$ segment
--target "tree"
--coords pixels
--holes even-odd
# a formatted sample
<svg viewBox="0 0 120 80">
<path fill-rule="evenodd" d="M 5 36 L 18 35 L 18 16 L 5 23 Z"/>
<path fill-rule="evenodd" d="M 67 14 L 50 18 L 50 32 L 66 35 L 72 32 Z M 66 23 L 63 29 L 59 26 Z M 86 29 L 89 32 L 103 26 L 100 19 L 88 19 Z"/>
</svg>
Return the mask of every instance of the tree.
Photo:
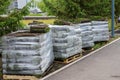
<svg viewBox="0 0 120 80">
<path fill-rule="evenodd" d="M 43 1 L 47 8 L 47 10 L 50 10 L 47 12 L 50 12 L 54 15 L 59 19 L 65 19 L 63 20 L 73 21 L 83 15 L 82 11 L 81 10 L 81 9 L 77 3 L 77 0 L 43 0 Z"/>
<path fill-rule="evenodd" d="M 0 0 L 0 15 L 4 14 L 5 12 L 6 14 L 6 9 L 7 11 L 9 4 L 10 6 L 10 0 Z"/>
<path fill-rule="evenodd" d="M 48 11 L 50 10 L 46 7 L 46 6 L 43 1 L 39 1 L 37 4 L 38 8 L 41 8 L 39 9 L 43 11 L 41 12 L 48 12 L 48 13 L 48 15 L 53 15 L 49 12 Z"/>
<path fill-rule="evenodd" d="M 120 0 L 115 0 L 115 15 L 116 21 L 120 15 Z"/>
<path fill-rule="evenodd" d="M 94 19 L 109 18 L 111 17 L 111 0 L 43 0 L 43 2 L 41 4 L 45 6 L 42 6 L 42 10 L 43 8 L 45 12 L 46 10 L 47 12 L 52 14 L 56 16 L 60 19 L 65 19 L 69 21 L 74 20 L 77 18 L 83 18 L 81 17 L 85 18 Z M 120 0 L 115 0 L 115 17 L 118 18 L 120 14 Z"/>
<path fill-rule="evenodd" d="M 105 17 L 109 17 L 110 19 L 111 15 L 111 0 L 78 0 L 81 8 L 82 9 L 85 11 L 86 17 L 93 16 L 91 17 L 96 16 Z M 115 17 L 118 18 L 120 14 L 120 0 L 115 0 Z"/>
<path fill-rule="evenodd" d="M 78 3 L 82 10 L 84 10 L 85 14 L 86 14 L 85 17 L 90 18 L 98 16 L 100 17 L 98 18 L 103 17 L 110 17 L 111 11 L 110 13 L 111 9 L 109 8 L 111 8 L 110 4 L 111 6 L 110 1 L 111 0 L 79 0 L 79 3 Z"/>
<path fill-rule="evenodd" d="M 29 14 L 29 9 L 28 11 L 30 3 L 27 4 L 27 5 L 20 10 L 15 9 L 12 13 L 6 15 L 9 15 L 6 17 L 0 17 L 0 36 L 4 35 L 13 31 L 15 31 L 21 28 L 21 24 L 20 20 L 21 20 L 24 18 L 22 17 L 28 14 Z M 0 0 L 1 4 L 0 2 L 0 5 L 2 5 L 2 8 L 0 8 L 0 10 L 2 13 L 1 14 L 7 13 L 6 12 L 6 11 L 8 7 L 10 4 L 10 0 L 6 0 L 6 2 L 2 0 Z M 4 9 L 2 9 L 3 7 Z M 3 10 L 3 12 L 1 11 Z"/>
<path fill-rule="evenodd" d="M 93 18 L 97 16 L 97 18 L 106 17 L 110 17 L 111 11 L 110 13 L 111 9 L 110 10 L 111 6 L 110 0 L 43 0 L 42 5 L 46 6 L 46 8 L 44 8 L 44 9 L 58 17 L 58 18 L 70 20 L 74 20 L 78 18 L 84 17 L 85 19 L 85 17 L 88 18 Z M 44 5 L 43 3 L 44 1 Z"/>
</svg>

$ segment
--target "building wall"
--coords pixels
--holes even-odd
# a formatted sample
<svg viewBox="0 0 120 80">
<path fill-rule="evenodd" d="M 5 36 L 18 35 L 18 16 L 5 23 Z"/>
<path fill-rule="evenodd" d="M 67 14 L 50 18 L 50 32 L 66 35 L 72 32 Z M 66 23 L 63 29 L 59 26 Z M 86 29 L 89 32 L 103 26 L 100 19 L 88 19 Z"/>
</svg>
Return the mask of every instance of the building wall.
<svg viewBox="0 0 120 80">
<path fill-rule="evenodd" d="M 10 6 L 9 5 L 9 10 L 16 8 L 15 7 L 15 0 L 12 0 Z"/>
<path fill-rule="evenodd" d="M 31 0 L 13 0 L 13 1 L 10 6 L 9 9 L 14 9 L 15 8 L 20 9 L 24 7 L 27 3 L 28 2 Z"/>
<path fill-rule="evenodd" d="M 9 7 L 10 12 L 11 10 L 16 8 L 17 9 L 22 9 L 27 3 L 31 1 L 32 0 L 13 0 L 13 1 Z M 31 7 L 30 10 L 31 13 L 37 13 L 41 12 L 40 8 L 39 10 L 36 3 L 38 2 L 33 2 L 34 7 Z M 40 0 L 35 0 L 38 1 L 42 1 Z"/>
<path fill-rule="evenodd" d="M 30 0 L 17 0 L 18 2 L 18 8 L 20 9 L 24 7 L 29 1 L 30 3 Z"/>
</svg>

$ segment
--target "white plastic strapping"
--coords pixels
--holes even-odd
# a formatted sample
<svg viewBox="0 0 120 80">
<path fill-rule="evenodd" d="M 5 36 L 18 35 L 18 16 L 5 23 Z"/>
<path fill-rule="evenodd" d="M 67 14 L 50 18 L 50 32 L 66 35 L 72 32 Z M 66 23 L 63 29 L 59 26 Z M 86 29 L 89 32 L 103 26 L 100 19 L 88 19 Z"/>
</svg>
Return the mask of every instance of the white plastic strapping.
<svg viewBox="0 0 120 80">
<path fill-rule="evenodd" d="M 109 32 L 108 25 L 108 21 L 92 21 L 92 29 L 94 36 L 94 42 L 103 41 L 108 41 L 109 39 Z"/>
<path fill-rule="evenodd" d="M 80 27 L 77 29 L 81 29 L 81 33 L 78 34 L 81 34 L 82 44 L 82 48 L 93 47 L 94 46 L 93 35 L 92 29 L 91 22 L 87 22 L 89 23 L 82 23 L 75 25 Z"/>
<path fill-rule="evenodd" d="M 7 36 L 3 37 L 3 51 L 2 53 L 3 71 L 4 74 L 29 74 L 33 75 L 38 74 L 40 75 L 45 72 L 46 69 L 50 66 L 54 59 L 53 48 L 52 43 L 51 32 L 50 32 L 36 36 L 32 36 L 26 37 L 28 36 L 21 37 L 17 37 L 11 36 L 13 37 Z"/>
<path fill-rule="evenodd" d="M 76 54 L 80 53 L 82 50 L 81 51 L 82 45 L 81 36 L 79 35 L 80 36 L 76 35 L 81 32 L 78 32 L 81 30 L 76 30 L 75 32 L 75 28 L 73 26 L 61 25 L 50 25 L 50 26 L 52 33 L 53 46 L 53 50 L 54 52 L 55 58 L 67 58 Z"/>
</svg>

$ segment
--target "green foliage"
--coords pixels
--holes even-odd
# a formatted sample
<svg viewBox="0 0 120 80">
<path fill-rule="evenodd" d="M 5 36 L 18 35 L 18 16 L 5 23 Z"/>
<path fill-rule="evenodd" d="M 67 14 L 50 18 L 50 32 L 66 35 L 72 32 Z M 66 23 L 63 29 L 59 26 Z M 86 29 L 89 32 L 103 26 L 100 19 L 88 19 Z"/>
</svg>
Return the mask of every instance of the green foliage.
<svg viewBox="0 0 120 80">
<path fill-rule="evenodd" d="M 117 19 L 120 15 L 120 0 L 115 0 L 115 15 Z"/>
<path fill-rule="evenodd" d="M 109 0 L 42 0 L 44 1 L 40 2 L 39 6 L 43 11 L 47 11 L 47 12 L 52 14 L 58 17 L 58 19 L 67 20 L 67 21 L 76 22 L 76 19 L 79 18 L 80 18 L 84 17 L 92 19 L 100 19 L 102 16 L 102 18 L 105 17 L 110 17 L 111 12 L 109 11 L 111 11 L 110 7 L 111 9 L 111 4 Z"/>
<path fill-rule="evenodd" d="M 47 12 L 58 17 L 58 19 L 67 20 L 67 21 L 76 22 L 75 20 L 78 18 L 88 18 L 92 20 L 104 19 L 112 17 L 111 16 L 111 0 L 45 0 L 41 1 L 39 4 L 38 2 L 38 6 L 43 10 L 41 11 Z M 115 16 L 117 19 L 120 14 L 120 0 L 115 0 Z"/>
<path fill-rule="evenodd" d="M 111 6 L 110 0 L 79 0 L 79 5 L 82 9 L 83 10 L 84 10 L 86 15 L 85 16 L 85 17 L 90 18 L 95 17 L 93 16 L 106 17 L 110 17 L 111 11 L 110 13 L 111 9 L 110 10 Z"/>
<path fill-rule="evenodd" d="M 97 49 L 105 45 L 107 42 L 99 42 L 95 43 L 95 44 L 93 48 L 96 49 Z"/>
<path fill-rule="evenodd" d="M 111 16 L 111 1 L 109 0 L 42 0 L 44 1 L 40 1 L 38 4 L 39 8 L 41 8 L 42 11 L 47 12 L 50 14 L 57 16 L 59 20 L 60 19 L 69 21 L 76 22 L 74 21 L 78 18 L 88 18 L 94 20 L 95 20 L 103 18 L 101 19 L 105 18 L 103 19 L 110 18 Z M 115 11 L 116 17 L 118 17 L 120 13 L 120 8 L 119 10 L 120 6 L 120 0 L 115 0 Z"/>
<path fill-rule="evenodd" d="M 28 14 L 29 14 L 29 10 L 28 10 L 30 3 L 27 4 L 27 5 L 20 10 L 15 9 L 12 13 L 8 14 L 8 16 L 6 17 L 0 17 L 0 36 L 7 34 L 13 31 L 15 31 L 22 28 L 22 25 L 20 21 L 21 20 L 23 19 L 23 15 L 24 16 Z M 6 4 L 3 4 L 3 6 L 6 6 Z M 0 1 L 4 1 L 2 0 L 0 0 Z M 8 4 L 7 7 L 9 6 Z M 2 10 L 0 7 L 1 10 L 0 11 Z"/>
<path fill-rule="evenodd" d="M 47 9 L 43 1 L 39 1 L 41 2 L 38 2 L 37 6 L 44 12 L 47 12 Z"/>
<path fill-rule="evenodd" d="M 76 0 L 43 0 L 44 3 L 48 11 L 49 12 L 53 14 L 54 15 L 59 19 L 70 21 L 74 21 L 72 20 L 76 19 L 82 15 L 83 15 L 83 14 L 80 7 L 77 5 L 77 2 L 73 2 Z"/>
<path fill-rule="evenodd" d="M 0 0 L 0 15 L 4 14 L 4 12 L 5 14 L 7 10 L 11 0 Z"/>
<path fill-rule="evenodd" d="M 46 28 L 45 29 L 45 33 L 49 32 L 50 30 L 50 28 L 48 27 Z"/>
<path fill-rule="evenodd" d="M 70 25 L 71 23 L 67 21 L 61 20 L 55 20 L 54 23 L 56 25 Z"/>
</svg>

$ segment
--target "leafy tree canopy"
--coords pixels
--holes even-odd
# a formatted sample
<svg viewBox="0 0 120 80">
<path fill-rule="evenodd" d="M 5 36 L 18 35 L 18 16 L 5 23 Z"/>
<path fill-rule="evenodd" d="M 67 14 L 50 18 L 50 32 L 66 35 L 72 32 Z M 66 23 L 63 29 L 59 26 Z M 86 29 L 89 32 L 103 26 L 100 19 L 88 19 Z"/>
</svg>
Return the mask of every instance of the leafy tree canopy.
<svg viewBox="0 0 120 80">
<path fill-rule="evenodd" d="M 9 4 L 10 6 L 10 0 L 0 0 L 0 15 L 6 13 L 6 9 L 7 11 Z"/>
<path fill-rule="evenodd" d="M 56 16 L 60 19 L 60 18 L 63 19 L 67 19 L 67 20 L 79 18 L 83 17 L 84 18 L 90 18 L 90 19 L 95 17 L 98 18 L 106 18 L 111 17 L 111 0 L 42 0 L 44 1 L 40 2 L 39 7 L 44 11 Z M 115 15 L 117 18 L 120 14 L 120 0 L 115 0 Z"/>
<path fill-rule="evenodd" d="M 71 21 L 81 16 L 82 14 L 83 16 L 83 14 L 80 7 L 79 8 L 79 4 L 78 6 L 76 2 L 73 2 L 76 0 L 43 0 L 44 3 L 49 13 L 50 12 L 51 13 L 60 19 L 62 19 L 66 20 Z"/>
<path fill-rule="evenodd" d="M 29 9 L 30 3 L 27 4 L 27 5 L 20 10 L 15 9 L 14 11 L 8 14 L 7 13 L 7 17 L 4 17 L 0 16 L 0 36 L 4 35 L 13 31 L 15 31 L 23 27 L 22 26 L 22 25 L 20 21 L 21 20 L 24 18 L 22 17 L 28 14 L 29 14 Z M 1 5 L 0 10 L 0 14 L 5 14 L 7 10 L 9 5 L 10 5 L 10 1 L 12 0 L 0 0 L 0 7 Z"/>
<path fill-rule="evenodd" d="M 84 16 L 89 18 L 90 16 L 90 18 L 95 16 L 106 17 L 110 17 L 111 11 L 110 13 L 111 9 L 111 5 L 110 0 L 79 0 L 79 4 L 78 2 L 80 8 L 81 7 L 84 11 L 86 15 Z"/>
</svg>

